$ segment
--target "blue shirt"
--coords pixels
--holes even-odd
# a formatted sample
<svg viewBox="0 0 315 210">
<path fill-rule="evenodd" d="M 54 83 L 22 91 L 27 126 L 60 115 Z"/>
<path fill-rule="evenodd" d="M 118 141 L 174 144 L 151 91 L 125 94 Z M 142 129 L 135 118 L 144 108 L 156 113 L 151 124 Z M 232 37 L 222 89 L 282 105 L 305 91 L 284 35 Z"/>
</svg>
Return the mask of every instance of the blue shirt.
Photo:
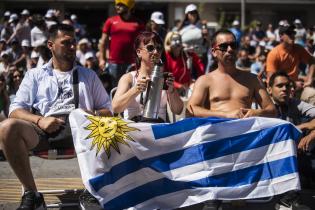
<svg viewBox="0 0 315 210">
<path fill-rule="evenodd" d="M 27 71 L 17 92 L 14 101 L 10 104 L 9 114 L 13 111 L 20 108 L 28 110 L 32 110 L 32 107 L 39 111 L 41 115 L 46 116 L 50 109 L 52 104 L 57 100 L 58 96 L 58 84 L 56 76 L 53 71 L 52 61 L 51 59 L 48 63 L 39 68 L 32 69 Z M 80 66 L 76 66 L 73 68 L 77 68 L 78 73 L 79 89 L 79 108 L 87 110 L 98 110 L 104 108 L 111 110 L 111 102 L 106 91 L 103 86 L 100 80 L 94 71 L 85 68 Z M 69 110 L 69 114 L 70 112 L 73 110 Z"/>
</svg>

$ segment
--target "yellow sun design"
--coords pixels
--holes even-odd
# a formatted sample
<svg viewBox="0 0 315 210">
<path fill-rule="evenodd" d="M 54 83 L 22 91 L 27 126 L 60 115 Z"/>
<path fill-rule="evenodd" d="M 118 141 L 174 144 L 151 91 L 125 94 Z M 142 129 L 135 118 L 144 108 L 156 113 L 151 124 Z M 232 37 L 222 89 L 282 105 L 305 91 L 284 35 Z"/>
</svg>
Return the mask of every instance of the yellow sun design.
<svg viewBox="0 0 315 210">
<path fill-rule="evenodd" d="M 84 129 L 89 130 L 92 132 L 85 138 L 88 139 L 93 138 L 92 145 L 90 149 L 91 151 L 97 144 L 96 155 L 100 152 L 101 148 L 103 147 L 106 154 L 109 159 L 111 154 L 110 150 L 112 146 L 119 154 L 120 152 L 118 142 L 129 146 L 126 141 L 126 139 L 134 141 L 130 136 L 125 133 L 127 132 L 139 130 L 139 129 L 127 126 L 128 123 L 118 117 L 111 117 L 89 116 L 85 117 L 92 122 Z"/>
</svg>

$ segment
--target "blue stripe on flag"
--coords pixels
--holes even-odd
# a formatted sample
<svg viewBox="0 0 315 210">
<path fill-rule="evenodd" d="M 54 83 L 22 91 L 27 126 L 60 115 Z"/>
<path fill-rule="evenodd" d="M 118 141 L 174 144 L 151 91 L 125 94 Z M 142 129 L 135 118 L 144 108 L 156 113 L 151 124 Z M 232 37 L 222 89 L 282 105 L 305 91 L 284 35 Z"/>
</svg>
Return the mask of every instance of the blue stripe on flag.
<svg viewBox="0 0 315 210">
<path fill-rule="evenodd" d="M 152 129 L 155 139 L 155 140 L 178 134 L 192 130 L 193 130 L 200 126 L 208 124 L 214 124 L 232 120 L 234 119 L 225 118 L 221 118 L 211 117 L 209 118 L 188 118 L 178 122 L 171 124 L 156 124 L 152 125 Z"/>
<path fill-rule="evenodd" d="M 119 196 L 104 204 L 104 209 L 108 210 L 115 209 L 123 209 L 134 206 L 157 196 L 163 195 L 183 190 L 206 187 L 236 187 L 244 185 L 252 184 L 257 182 L 275 178 L 297 172 L 297 164 L 296 157 L 292 156 L 286 158 L 242 169 L 226 173 L 189 182 L 173 181 L 165 178 L 147 183 L 131 190 Z"/>
<path fill-rule="evenodd" d="M 107 185 L 112 184 L 128 174 L 146 167 L 152 168 L 157 171 L 163 172 L 189 165 L 235 153 L 249 150 L 286 140 L 291 139 L 295 140 L 299 138 L 300 134 L 298 130 L 294 128 L 292 124 L 283 124 L 278 126 L 259 131 L 248 133 L 242 135 L 197 145 L 183 150 L 173 152 L 148 159 L 140 160 L 134 157 L 112 167 L 110 171 L 89 180 L 92 187 L 96 191 Z"/>
</svg>

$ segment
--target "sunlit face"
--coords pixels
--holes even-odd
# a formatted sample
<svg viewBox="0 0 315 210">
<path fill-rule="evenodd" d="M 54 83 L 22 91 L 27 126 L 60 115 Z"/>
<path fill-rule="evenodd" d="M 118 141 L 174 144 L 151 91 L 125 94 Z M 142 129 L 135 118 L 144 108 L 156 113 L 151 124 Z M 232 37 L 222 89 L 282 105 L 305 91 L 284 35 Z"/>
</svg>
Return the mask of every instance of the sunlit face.
<svg viewBox="0 0 315 210">
<path fill-rule="evenodd" d="M 16 71 L 13 73 L 13 82 L 18 85 L 20 84 L 22 80 L 22 76 L 20 72 Z"/>
<path fill-rule="evenodd" d="M 212 53 L 219 63 L 226 65 L 235 65 L 236 60 L 237 58 L 236 53 L 237 55 L 237 44 L 232 34 L 218 34 L 216 38 L 216 42 L 215 46 L 212 47 Z"/>
<path fill-rule="evenodd" d="M 74 33 L 68 32 L 58 31 L 57 36 L 55 39 L 56 40 L 49 40 L 48 42 L 48 46 L 52 53 L 55 58 L 61 61 L 64 61 L 72 63 L 75 61 L 76 55 L 76 42 Z"/>
<path fill-rule="evenodd" d="M 141 47 L 137 49 L 137 56 L 141 58 L 141 62 L 148 66 L 152 66 L 156 63 L 160 61 L 162 52 L 163 50 L 163 46 L 152 41 L 148 42 L 150 43 L 144 44 L 143 43 L 139 46 Z"/>
<path fill-rule="evenodd" d="M 284 76 L 279 76 L 275 78 L 273 86 L 268 88 L 268 91 L 269 93 L 272 97 L 274 101 L 278 104 L 286 104 L 288 101 L 290 96 L 291 88 L 292 87 L 290 82 L 288 78 Z"/>
</svg>

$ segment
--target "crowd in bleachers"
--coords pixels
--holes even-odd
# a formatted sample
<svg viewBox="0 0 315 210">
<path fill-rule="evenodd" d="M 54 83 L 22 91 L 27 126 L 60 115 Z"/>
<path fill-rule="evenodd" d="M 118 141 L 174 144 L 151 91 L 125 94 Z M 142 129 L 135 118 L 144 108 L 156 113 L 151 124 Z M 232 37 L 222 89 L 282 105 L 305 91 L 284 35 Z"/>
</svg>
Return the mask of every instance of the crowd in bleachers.
<svg viewBox="0 0 315 210">
<path fill-rule="evenodd" d="M 59 11 L 49 9 L 45 15 L 35 14 L 31 14 L 28 10 L 24 9 L 18 14 L 7 11 L 2 15 L 0 26 L 0 62 L 1 86 L 1 94 L 0 107 L 2 116 L 7 116 L 9 103 L 13 98 L 24 73 L 32 68 L 41 66 L 49 61 L 51 55 L 46 45 L 47 37 L 47 31 L 53 24 L 62 23 L 70 24 L 74 26 L 76 31 L 77 45 L 77 62 L 86 67 L 92 69 L 98 73 L 108 92 L 112 89 L 111 80 L 107 72 L 99 67 L 99 47 L 100 43 L 96 43 L 86 37 L 85 27 L 78 22 L 79 17 L 74 14 L 63 17 Z M 195 5 L 190 5 L 186 8 L 183 20 L 171 29 L 165 27 L 164 15 L 160 12 L 154 12 L 149 20 L 147 21 L 146 30 L 157 32 L 165 42 L 166 58 L 166 68 L 176 68 L 173 72 L 175 75 L 175 86 L 182 96 L 188 93 L 194 80 L 200 75 L 211 71 L 216 68 L 216 63 L 211 54 L 210 36 L 206 20 L 202 20 Z M 230 29 L 236 37 L 239 46 L 238 58 L 236 64 L 238 68 L 247 71 L 257 74 L 260 79 L 265 79 L 266 58 L 269 51 L 277 45 L 280 41 L 278 27 L 287 24 L 288 20 L 280 20 L 278 26 L 273 26 L 272 24 L 264 25 L 258 21 L 252 21 L 252 27 L 248 27 L 245 31 L 240 29 L 240 21 L 234 20 L 230 25 Z M 315 49 L 314 40 L 315 36 L 314 32 L 314 28 L 305 28 L 299 19 L 295 19 L 293 23 L 296 28 L 295 42 L 299 44 L 313 54 Z M 176 52 L 176 58 L 185 59 L 183 65 L 173 65 L 178 61 L 171 61 L 172 56 L 169 56 L 170 51 L 175 51 L 172 45 L 177 45 L 181 46 L 182 52 Z M 301 78 L 306 75 L 308 69 L 306 65 L 301 65 Z M 178 42 L 170 39 L 177 34 Z"/>
</svg>

